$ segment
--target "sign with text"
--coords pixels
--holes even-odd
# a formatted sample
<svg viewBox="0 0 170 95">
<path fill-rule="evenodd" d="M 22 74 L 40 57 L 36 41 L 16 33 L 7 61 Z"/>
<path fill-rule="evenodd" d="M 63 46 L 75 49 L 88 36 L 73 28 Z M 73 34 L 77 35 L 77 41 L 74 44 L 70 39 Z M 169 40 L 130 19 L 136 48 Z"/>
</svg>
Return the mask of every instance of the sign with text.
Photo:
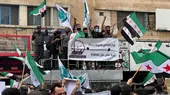
<svg viewBox="0 0 170 95">
<path fill-rule="evenodd" d="M 97 39 L 85 38 L 80 38 L 75 41 L 70 41 L 68 45 L 68 56 L 69 60 L 74 60 L 91 61 L 114 61 L 118 60 L 119 56 L 119 43 L 118 39 L 114 38 L 101 38 Z"/>
</svg>

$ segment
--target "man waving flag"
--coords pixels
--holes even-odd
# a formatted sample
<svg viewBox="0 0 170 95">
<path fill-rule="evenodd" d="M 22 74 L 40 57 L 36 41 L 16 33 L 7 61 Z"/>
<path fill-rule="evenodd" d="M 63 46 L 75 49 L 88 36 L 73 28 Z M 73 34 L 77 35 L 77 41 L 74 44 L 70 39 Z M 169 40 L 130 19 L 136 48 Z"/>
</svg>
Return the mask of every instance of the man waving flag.
<svg viewBox="0 0 170 95">
<path fill-rule="evenodd" d="M 84 27 L 88 27 L 88 25 L 90 22 L 89 10 L 88 5 L 86 0 L 84 0 L 84 20 L 83 25 Z"/>
<path fill-rule="evenodd" d="M 40 5 L 29 13 L 29 15 L 37 15 L 35 16 L 40 15 L 42 16 L 40 17 L 44 17 L 46 14 L 46 0 L 44 0 Z"/>
<path fill-rule="evenodd" d="M 58 12 L 59 21 L 61 26 L 67 27 L 71 29 L 72 32 L 72 26 L 70 24 L 70 17 L 71 17 L 70 13 L 65 10 L 57 4 L 56 5 Z"/>
</svg>

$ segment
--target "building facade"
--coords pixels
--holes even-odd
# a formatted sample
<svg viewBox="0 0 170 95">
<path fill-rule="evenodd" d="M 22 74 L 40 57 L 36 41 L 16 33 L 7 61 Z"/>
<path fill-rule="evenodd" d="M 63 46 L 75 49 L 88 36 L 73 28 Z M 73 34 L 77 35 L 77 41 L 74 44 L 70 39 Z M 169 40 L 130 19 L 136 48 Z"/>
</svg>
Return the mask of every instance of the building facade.
<svg viewBox="0 0 170 95">
<path fill-rule="evenodd" d="M 29 13 L 34 8 L 40 4 L 44 0 L 0 0 L 0 34 L 6 34 L 21 35 L 25 34 L 26 35 L 32 35 L 33 31 L 34 30 L 36 25 L 39 25 L 46 26 L 49 28 L 53 28 L 60 27 L 59 22 L 57 15 L 56 3 L 57 4 L 64 8 L 71 13 L 71 24 L 73 25 L 74 18 L 78 19 L 77 20 L 77 23 L 83 24 L 84 14 L 83 0 L 47 0 L 47 14 L 45 19 L 41 19 L 41 17 L 39 16 L 30 16 Z M 139 40 L 144 40 L 148 41 L 155 40 L 170 41 L 170 32 L 156 31 L 155 28 L 156 24 L 155 23 L 155 9 L 158 8 L 170 9 L 170 1 L 168 0 L 87 0 L 89 9 L 90 11 L 90 16 L 92 23 L 93 27 L 94 25 L 98 25 L 100 26 L 105 16 L 107 17 L 105 23 L 105 25 L 112 25 L 116 24 L 119 29 L 123 23 L 119 21 L 128 15 L 133 12 L 136 12 L 139 20 L 146 28 L 149 31 Z M 122 80 L 123 78 L 123 71 L 119 71 L 119 72 L 113 70 L 111 71 L 100 70 L 100 75 L 97 71 L 93 70 L 95 71 L 91 71 L 89 76 L 94 76 L 95 79 L 102 80 Z M 52 74 L 56 75 L 56 76 L 52 77 L 52 79 L 57 79 L 57 76 L 56 71 Z M 110 77 L 106 76 L 104 78 L 104 74 L 107 75 L 115 74 L 116 75 Z M 46 80 L 51 80 L 50 77 L 52 76 L 48 76 Z M 119 33 L 118 38 L 123 39 Z M 24 46 L 24 42 L 23 45 L 21 43 L 20 45 Z M 118 79 L 113 79 L 115 78 L 120 78 Z M 75 74 L 77 73 L 76 71 Z M 108 79 L 103 79 L 106 78 Z"/>
<path fill-rule="evenodd" d="M 35 7 L 40 4 L 44 0 L 1 0 L 0 3 L 0 30 L 2 34 L 17 34 L 28 34 L 32 34 L 32 31 L 34 27 L 35 29 L 35 25 L 42 25 L 47 26 L 52 28 L 55 27 L 60 27 L 59 22 L 57 16 L 57 11 L 55 5 L 58 4 L 64 8 L 71 13 L 72 17 L 71 18 L 72 25 L 73 23 L 73 18 L 76 18 L 78 23 L 82 24 L 83 22 L 83 0 L 47 0 L 47 15 L 46 19 L 42 19 L 38 16 L 39 17 L 33 16 L 29 16 L 29 12 Z M 170 8 L 170 1 L 166 0 L 155 0 L 127 0 L 129 1 L 121 0 L 87 0 L 90 12 L 90 16 L 92 21 L 92 25 L 101 24 L 104 17 L 105 15 L 107 18 L 105 24 L 106 25 L 112 25 L 119 21 L 128 15 L 133 12 L 137 12 L 137 16 L 140 21 L 146 28 L 149 32 L 146 33 L 142 38 L 142 39 L 149 40 L 155 40 L 159 39 L 169 41 L 170 39 L 169 40 L 170 33 L 166 32 L 155 31 L 155 9 L 158 8 L 163 8 L 167 9 Z M 122 24 L 121 22 L 117 24 L 118 28 L 120 28 Z"/>
</svg>

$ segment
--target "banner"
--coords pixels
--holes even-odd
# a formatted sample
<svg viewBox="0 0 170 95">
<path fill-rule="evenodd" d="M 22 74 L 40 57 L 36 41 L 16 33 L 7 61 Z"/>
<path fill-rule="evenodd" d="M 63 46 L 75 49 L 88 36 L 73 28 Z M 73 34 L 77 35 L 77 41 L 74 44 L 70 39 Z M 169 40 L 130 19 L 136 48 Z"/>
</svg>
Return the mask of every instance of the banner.
<svg viewBox="0 0 170 95">
<path fill-rule="evenodd" d="M 105 91 L 101 92 L 95 93 L 89 93 L 84 95 L 111 95 L 111 92 L 109 91 Z"/>
<path fill-rule="evenodd" d="M 70 60 L 74 60 L 91 61 L 114 61 L 118 60 L 119 56 L 119 43 L 118 39 L 114 38 L 104 38 L 94 39 L 88 38 L 90 39 L 86 38 L 80 38 L 74 41 L 70 41 L 68 45 L 68 59 Z"/>
</svg>

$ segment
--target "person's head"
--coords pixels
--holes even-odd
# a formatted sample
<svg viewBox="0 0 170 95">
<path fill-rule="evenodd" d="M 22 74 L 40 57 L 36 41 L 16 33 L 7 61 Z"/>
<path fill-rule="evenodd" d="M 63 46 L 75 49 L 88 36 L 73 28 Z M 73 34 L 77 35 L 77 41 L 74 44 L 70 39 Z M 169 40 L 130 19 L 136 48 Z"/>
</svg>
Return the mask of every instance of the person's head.
<svg viewBox="0 0 170 95">
<path fill-rule="evenodd" d="M 94 28 L 94 30 L 95 32 L 99 32 L 99 26 L 97 24 Z"/>
<path fill-rule="evenodd" d="M 6 89 L 2 91 L 2 95 L 20 95 L 20 91 L 16 88 L 6 88 Z"/>
<path fill-rule="evenodd" d="M 36 26 L 37 32 L 41 32 L 41 26 L 37 26 L 37 28 Z"/>
<path fill-rule="evenodd" d="M 65 27 L 65 32 L 68 33 L 70 32 L 70 29 L 67 27 Z"/>
<path fill-rule="evenodd" d="M 43 94 L 39 91 L 33 91 L 28 94 L 29 95 L 41 95 Z"/>
<path fill-rule="evenodd" d="M 147 90 L 148 94 L 151 95 L 155 92 L 155 87 L 153 86 L 147 86 L 143 89 Z"/>
<path fill-rule="evenodd" d="M 144 88 L 140 88 L 136 90 L 135 90 L 133 94 L 134 95 L 148 95 L 148 94 L 147 90 L 143 89 Z"/>
<path fill-rule="evenodd" d="M 64 89 L 61 84 L 62 83 L 57 83 L 53 85 L 52 84 L 51 91 L 51 95 L 64 95 L 65 93 Z"/>
<path fill-rule="evenodd" d="M 88 29 L 85 27 L 84 29 L 83 27 L 83 32 L 86 33 L 88 33 Z"/>
<path fill-rule="evenodd" d="M 60 37 L 61 33 L 57 28 L 55 31 L 54 29 L 54 33 L 53 33 L 55 37 Z"/>
<path fill-rule="evenodd" d="M 76 93 L 75 91 L 75 95 L 83 95 L 81 91 L 77 91 Z"/>
<path fill-rule="evenodd" d="M 79 32 L 81 30 L 81 26 L 82 25 L 78 24 L 77 23 L 76 28 Z"/>
<path fill-rule="evenodd" d="M 131 95 L 132 89 L 129 85 L 125 85 L 121 87 L 121 95 Z"/>
<path fill-rule="evenodd" d="M 110 32 L 110 26 L 108 24 L 105 28 L 106 32 Z"/>
<path fill-rule="evenodd" d="M 156 85 L 155 86 L 155 90 L 158 94 L 159 93 L 163 92 L 162 86 L 158 84 Z"/>
<path fill-rule="evenodd" d="M 120 95 L 121 91 L 121 87 L 118 85 L 116 85 L 112 87 L 111 90 L 111 95 Z"/>
</svg>

